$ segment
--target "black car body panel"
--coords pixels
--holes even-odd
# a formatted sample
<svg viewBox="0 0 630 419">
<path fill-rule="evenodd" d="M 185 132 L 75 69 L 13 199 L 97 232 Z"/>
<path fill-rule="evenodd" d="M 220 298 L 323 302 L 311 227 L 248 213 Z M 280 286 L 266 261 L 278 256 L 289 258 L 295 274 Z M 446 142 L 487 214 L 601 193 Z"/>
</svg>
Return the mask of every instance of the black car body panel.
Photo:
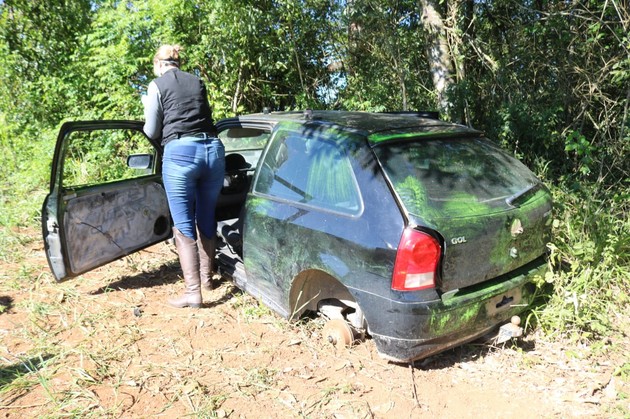
<svg viewBox="0 0 630 419">
<path fill-rule="evenodd" d="M 378 318 L 378 323 L 370 327 L 370 332 L 380 353 L 387 358 L 399 362 L 407 362 L 422 358 L 472 340 L 487 333 L 501 323 L 509 322 L 512 316 L 519 314 L 533 302 L 535 287 L 531 282 L 532 278 L 543 275 L 547 268 L 547 263 L 544 256 L 506 275 L 475 287 L 450 294 L 444 294 L 442 298 L 420 302 L 403 302 L 399 300 L 383 300 L 371 293 L 362 301 L 365 306 L 388 307 Z"/>
</svg>

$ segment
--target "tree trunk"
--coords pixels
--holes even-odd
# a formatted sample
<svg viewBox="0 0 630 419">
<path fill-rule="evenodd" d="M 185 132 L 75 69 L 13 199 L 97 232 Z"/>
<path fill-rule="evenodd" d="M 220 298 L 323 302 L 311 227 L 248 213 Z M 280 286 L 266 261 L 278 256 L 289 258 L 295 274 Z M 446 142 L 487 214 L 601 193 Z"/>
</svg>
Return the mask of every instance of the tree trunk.
<svg viewBox="0 0 630 419">
<path fill-rule="evenodd" d="M 443 18 L 437 8 L 435 0 L 419 0 L 419 4 L 422 14 L 422 20 L 427 42 L 426 48 L 427 52 L 427 58 L 429 65 L 433 83 L 437 94 L 437 104 L 440 111 L 448 114 L 451 106 L 448 96 L 448 88 L 454 83 L 453 78 L 453 62 L 447 40 L 446 31 Z"/>
<path fill-rule="evenodd" d="M 237 115 L 238 105 L 240 100 L 241 94 L 241 87 L 243 68 L 243 61 L 241 60 L 239 67 L 237 79 L 236 88 L 233 97 L 231 107 L 232 112 Z"/>
</svg>

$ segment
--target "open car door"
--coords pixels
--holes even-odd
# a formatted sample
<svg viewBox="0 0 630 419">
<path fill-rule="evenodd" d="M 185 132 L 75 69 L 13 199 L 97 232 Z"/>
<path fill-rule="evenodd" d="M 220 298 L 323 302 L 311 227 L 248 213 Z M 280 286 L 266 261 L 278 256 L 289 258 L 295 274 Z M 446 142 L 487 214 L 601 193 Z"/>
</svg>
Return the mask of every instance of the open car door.
<svg viewBox="0 0 630 419">
<path fill-rule="evenodd" d="M 164 240 L 171 236 L 171 223 L 166 196 L 161 179 L 161 146 L 144 135 L 142 121 L 86 121 L 64 123 L 58 137 L 52 164 L 49 192 L 42 207 L 42 228 L 47 258 L 54 277 L 59 280 L 76 276 Z"/>
</svg>

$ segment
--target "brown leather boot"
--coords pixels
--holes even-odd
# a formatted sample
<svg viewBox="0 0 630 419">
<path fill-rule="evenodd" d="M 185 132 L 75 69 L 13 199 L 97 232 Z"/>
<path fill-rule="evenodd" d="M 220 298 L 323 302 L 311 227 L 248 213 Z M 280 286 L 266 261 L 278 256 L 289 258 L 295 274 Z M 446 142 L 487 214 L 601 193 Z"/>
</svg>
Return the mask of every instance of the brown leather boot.
<svg viewBox="0 0 630 419">
<path fill-rule="evenodd" d="M 202 299 L 200 285 L 200 265 L 199 254 L 196 241 L 183 235 L 178 229 L 173 228 L 174 236 L 184 279 L 185 289 L 184 293 L 181 297 L 174 299 L 169 299 L 168 304 L 174 307 L 180 308 L 187 307 L 197 308 L 201 307 Z"/>
<path fill-rule="evenodd" d="M 207 291 L 211 291 L 214 287 L 212 282 L 213 270 L 213 264 L 215 255 L 216 243 L 216 234 L 212 238 L 208 238 L 198 231 L 198 246 L 200 266 L 200 278 L 202 290 Z"/>
</svg>

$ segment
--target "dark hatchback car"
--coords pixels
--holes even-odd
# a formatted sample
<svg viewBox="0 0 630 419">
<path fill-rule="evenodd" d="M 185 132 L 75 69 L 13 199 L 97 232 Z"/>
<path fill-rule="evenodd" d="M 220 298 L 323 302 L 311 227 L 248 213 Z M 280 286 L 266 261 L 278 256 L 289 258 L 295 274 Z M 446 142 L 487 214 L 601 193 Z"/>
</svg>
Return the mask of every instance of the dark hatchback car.
<svg viewBox="0 0 630 419">
<path fill-rule="evenodd" d="M 219 246 L 216 265 L 219 272 L 283 317 L 292 320 L 317 312 L 330 319 L 323 333 L 330 341 L 347 343 L 360 334 L 371 336 L 381 356 L 400 363 L 419 359 L 478 337 L 528 308 L 536 291 L 532 281 L 546 270 L 546 244 L 549 239 L 552 201 L 549 192 L 530 170 L 475 130 L 438 120 L 433 114 L 309 111 L 247 115 L 218 121 L 217 126 L 226 148 L 226 179 L 217 207 Z M 58 280 L 75 276 L 171 237 L 171 223 L 161 177 L 161 147 L 145 137 L 139 121 L 67 122 L 61 129 L 52 166 L 50 190 L 43 207 L 42 226 L 50 268 Z"/>
</svg>

